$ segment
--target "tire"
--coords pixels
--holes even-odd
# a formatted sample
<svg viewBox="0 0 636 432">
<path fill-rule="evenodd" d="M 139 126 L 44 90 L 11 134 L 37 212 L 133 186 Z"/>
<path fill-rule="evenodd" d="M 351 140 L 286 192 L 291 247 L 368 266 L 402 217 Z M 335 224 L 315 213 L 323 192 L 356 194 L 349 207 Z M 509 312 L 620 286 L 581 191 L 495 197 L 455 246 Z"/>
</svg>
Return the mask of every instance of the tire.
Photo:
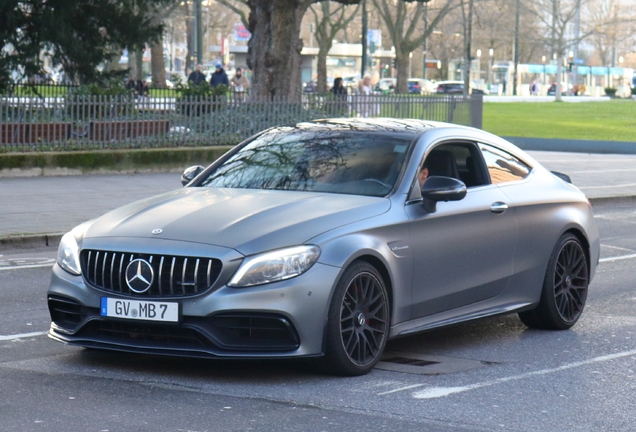
<svg viewBox="0 0 636 432">
<path fill-rule="evenodd" d="M 537 307 L 530 311 L 518 313 L 521 320 L 527 327 L 543 329 L 562 330 L 571 328 L 579 319 L 583 311 L 586 302 L 589 280 L 589 265 L 586 252 L 581 243 L 575 235 L 568 233 L 562 236 L 557 243 L 549 261 L 544 280 L 540 301 Z"/>
<path fill-rule="evenodd" d="M 326 333 L 326 345 L 325 356 L 317 360 L 315 365 L 316 369 L 332 374 L 348 376 L 358 376 L 368 373 L 379 360 L 384 350 L 388 337 L 390 322 L 389 302 L 385 284 L 379 272 L 371 264 L 360 261 L 354 263 L 345 271 L 337 285 L 329 309 Z"/>
</svg>

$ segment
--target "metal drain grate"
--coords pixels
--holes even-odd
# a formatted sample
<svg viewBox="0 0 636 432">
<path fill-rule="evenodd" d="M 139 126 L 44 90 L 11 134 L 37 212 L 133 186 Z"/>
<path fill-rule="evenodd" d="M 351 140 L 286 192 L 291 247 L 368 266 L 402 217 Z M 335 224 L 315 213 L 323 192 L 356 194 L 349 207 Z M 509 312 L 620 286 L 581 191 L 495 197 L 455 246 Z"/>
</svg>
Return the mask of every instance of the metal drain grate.
<svg viewBox="0 0 636 432">
<path fill-rule="evenodd" d="M 474 369 L 481 368 L 490 365 L 489 363 L 477 360 L 450 357 L 435 355 L 410 352 L 392 351 L 386 351 L 376 366 L 376 368 L 388 371 L 398 372 L 421 375 L 434 375 L 454 373 Z"/>
<path fill-rule="evenodd" d="M 429 366 L 435 364 L 439 364 L 440 362 L 425 360 L 411 358 L 401 357 L 394 357 L 386 359 L 382 359 L 383 362 L 394 363 L 406 365 L 422 367 L 425 366 Z"/>
</svg>

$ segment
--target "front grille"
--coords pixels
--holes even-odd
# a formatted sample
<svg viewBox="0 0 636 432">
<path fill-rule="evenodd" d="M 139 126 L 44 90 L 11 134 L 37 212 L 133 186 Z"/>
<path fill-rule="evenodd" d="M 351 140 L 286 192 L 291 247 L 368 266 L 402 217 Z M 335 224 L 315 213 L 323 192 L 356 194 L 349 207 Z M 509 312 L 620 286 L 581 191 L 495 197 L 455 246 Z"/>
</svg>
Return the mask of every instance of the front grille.
<svg viewBox="0 0 636 432">
<path fill-rule="evenodd" d="M 207 317 L 184 317 L 181 323 L 177 325 L 172 324 L 152 323 L 141 321 L 113 320 L 100 318 L 89 320 L 75 335 L 66 337 L 86 339 L 98 344 L 124 344 L 141 349 L 192 350 L 207 352 L 211 354 L 222 352 L 290 351 L 297 349 L 300 344 L 298 335 L 292 324 L 286 318 L 276 314 L 256 313 L 233 313 Z"/>
<path fill-rule="evenodd" d="M 146 298 L 175 297 L 191 296 L 203 293 L 215 282 L 221 272 L 222 264 L 218 259 L 164 255 L 152 255 L 146 254 L 91 250 L 82 250 L 81 255 L 81 262 L 83 275 L 88 284 L 96 288 L 109 292 Z M 147 291 L 140 293 L 131 290 L 125 280 L 126 269 L 129 263 L 136 259 L 142 259 L 149 263 L 153 270 L 154 276 L 151 286 Z"/>
<path fill-rule="evenodd" d="M 144 323 L 104 321 L 91 321 L 84 327 L 78 335 L 83 336 L 96 337 L 105 341 L 118 343 L 116 342 L 133 343 L 142 346 L 151 346 L 178 349 L 214 347 L 214 344 L 210 340 L 194 329 L 172 326 L 156 325 Z"/>
</svg>

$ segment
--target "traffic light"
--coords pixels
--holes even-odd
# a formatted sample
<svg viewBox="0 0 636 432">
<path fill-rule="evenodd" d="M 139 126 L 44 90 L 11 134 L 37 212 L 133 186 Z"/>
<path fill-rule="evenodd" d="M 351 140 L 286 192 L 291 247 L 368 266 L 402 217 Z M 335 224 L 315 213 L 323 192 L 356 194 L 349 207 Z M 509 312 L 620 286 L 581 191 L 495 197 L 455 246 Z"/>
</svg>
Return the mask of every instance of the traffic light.
<svg viewBox="0 0 636 432">
<path fill-rule="evenodd" d="M 393 68 L 397 68 L 397 60 L 395 57 L 392 61 Z"/>
</svg>

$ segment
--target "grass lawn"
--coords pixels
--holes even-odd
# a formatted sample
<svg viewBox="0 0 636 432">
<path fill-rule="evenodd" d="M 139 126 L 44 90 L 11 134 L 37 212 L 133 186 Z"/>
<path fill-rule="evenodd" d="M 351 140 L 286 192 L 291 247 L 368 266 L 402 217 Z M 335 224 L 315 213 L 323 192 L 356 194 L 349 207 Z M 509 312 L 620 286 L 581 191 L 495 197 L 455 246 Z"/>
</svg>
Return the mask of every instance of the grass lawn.
<svg viewBox="0 0 636 432">
<path fill-rule="evenodd" d="M 636 101 L 630 99 L 626 100 L 612 100 L 608 102 L 596 102 L 574 103 L 554 102 L 484 103 L 483 129 L 497 135 L 507 136 L 588 140 L 625 141 L 636 142 Z"/>
</svg>

